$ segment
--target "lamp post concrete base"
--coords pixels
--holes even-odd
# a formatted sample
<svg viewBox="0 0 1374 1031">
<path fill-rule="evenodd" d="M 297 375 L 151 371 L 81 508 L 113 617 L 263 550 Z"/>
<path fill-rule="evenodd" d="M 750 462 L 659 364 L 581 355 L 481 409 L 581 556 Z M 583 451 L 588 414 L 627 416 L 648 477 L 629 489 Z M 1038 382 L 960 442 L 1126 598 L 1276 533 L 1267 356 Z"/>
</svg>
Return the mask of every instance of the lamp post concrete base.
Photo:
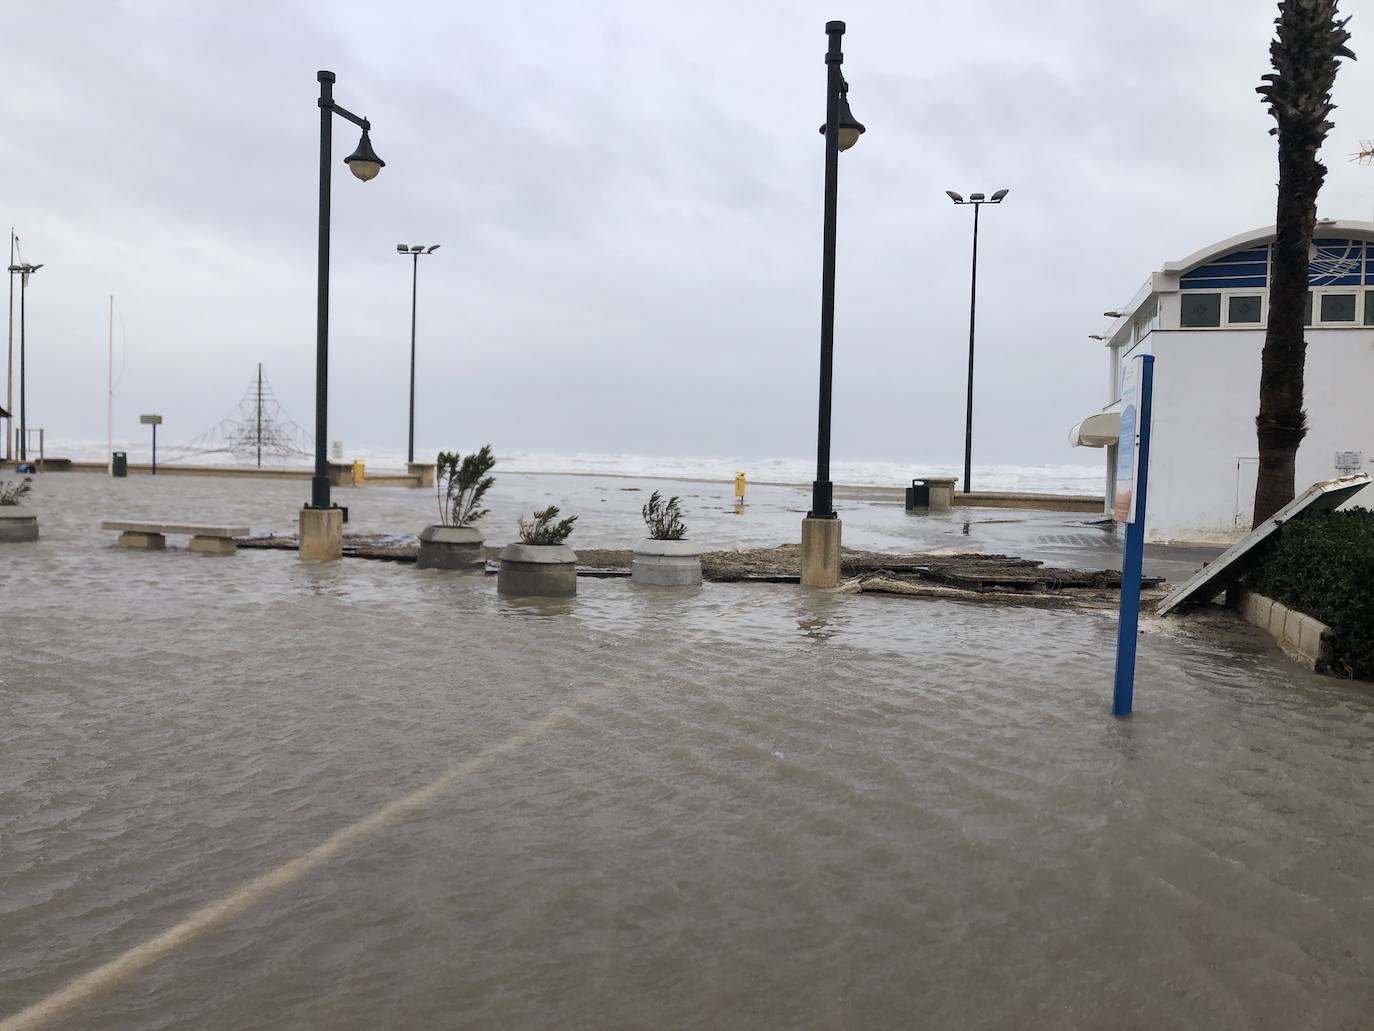
<svg viewBox="0 0 1374 1031">
<path fill-rule="evenodd" d="M 343 516 L 342 510 L 337 508 L 320 509 L 314 508 L 303 508 L 300 515 L 299 528 L 299 557 L 301 561 L 322 562 L 336 561 L 342 558 L 342 538 Z"/>
<path fill-rule="evenodd" d="M 839 584 L 841 573 L 841 521 L 837 518 L 827 519 L 808 517 L 803 520 L 801 542 L 801 584 L 808 587 L 823 588 L 833 588 Z"/>
</svg>

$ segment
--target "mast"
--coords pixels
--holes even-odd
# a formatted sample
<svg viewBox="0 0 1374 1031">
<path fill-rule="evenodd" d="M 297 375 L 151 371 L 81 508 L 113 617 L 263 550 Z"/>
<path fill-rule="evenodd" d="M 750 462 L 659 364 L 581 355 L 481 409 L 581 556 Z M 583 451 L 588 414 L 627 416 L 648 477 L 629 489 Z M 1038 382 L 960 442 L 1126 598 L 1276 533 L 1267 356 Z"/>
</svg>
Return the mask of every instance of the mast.
<svg viewBox="0 0 1374 1031">
<path fill-rule="evenodd" d="M 257 467 L 261 469 L 262 423 L 262 364 L 258 362 L 257 371 L 257 384 L 256 397 L 257 401 L 256 414 Z"/>
</svg>

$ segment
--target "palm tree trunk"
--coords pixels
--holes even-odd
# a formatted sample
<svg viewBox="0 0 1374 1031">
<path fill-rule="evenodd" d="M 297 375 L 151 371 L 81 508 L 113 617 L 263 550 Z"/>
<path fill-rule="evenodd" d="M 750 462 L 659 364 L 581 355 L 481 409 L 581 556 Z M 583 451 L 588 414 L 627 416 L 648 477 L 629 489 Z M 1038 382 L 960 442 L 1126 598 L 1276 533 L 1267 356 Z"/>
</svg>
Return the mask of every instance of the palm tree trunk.
<svg viewBox="0 0 1374 1031">
<path fill-rule="evenodd" d="M 1306 346 L 1304 328 L 1310 246 L 1315 227 L 1317 194 L 1324 172 L 1314 153 L 1301 147 L 1287 146 L 1281 133 L 1279 144 L 1280 170 L 1276 232 L 1271 261 L 1267 331 L 1262 356 L 1257 432 L 1259 463 L 1252 526 L 1257 526 L 1295 497 L 1295 456 L 1307 429 L 1303 401 Z"/>
<path fill-rule="evenodd" d="M 1257 434 L 1259 461 L 1252 527 L 1259 525 L 1295 497 L 1295 455 L 1307 429 L 1303 403 L 1305 356 L 1304 315 L 1308 290 L 1309 256 L 1316 221 L 1317 199 L 1326 170 L 1316 156 L 1330 128 L 1331 91 L 1341 58 L 1355 57 L 1345 44 L 1351 37 L 1338 13 L 1338 0 L 1279 0 L 1276 37 L 1269 48 L 1274 72 L 1263 76 L 1264 84 L 1257 88 L 1278 124 L 1270 131 L 1277 135 L 1279 172 L 1275 240 L 1271 252 L 1268 319 L 1262 357 Z"/>
</svg>

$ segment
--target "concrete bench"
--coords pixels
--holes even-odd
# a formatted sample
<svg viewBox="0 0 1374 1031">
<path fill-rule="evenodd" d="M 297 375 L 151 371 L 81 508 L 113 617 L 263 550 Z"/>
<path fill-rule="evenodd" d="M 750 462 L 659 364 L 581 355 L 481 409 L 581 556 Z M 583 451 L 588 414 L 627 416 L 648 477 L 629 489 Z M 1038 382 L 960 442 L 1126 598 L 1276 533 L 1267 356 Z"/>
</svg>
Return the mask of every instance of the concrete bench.
<svg viewBox="0 0 1374 1031">
<path fill-rule="evenodd" d="M 121 532 L 117 542 L 118 547 L 146 550 L 164 550 L 166 545 L 166 535 L 187 535 L 191 538 L 187 549 L 200 553 L 216 555 L 230 555 L 236 552 L 235 538 L 247 536 L 250 531 L 245 527 L 214 526 L 185 524 L 124 521 L 104 521 L 101 525 L 102 529 Z"/>
</svg>

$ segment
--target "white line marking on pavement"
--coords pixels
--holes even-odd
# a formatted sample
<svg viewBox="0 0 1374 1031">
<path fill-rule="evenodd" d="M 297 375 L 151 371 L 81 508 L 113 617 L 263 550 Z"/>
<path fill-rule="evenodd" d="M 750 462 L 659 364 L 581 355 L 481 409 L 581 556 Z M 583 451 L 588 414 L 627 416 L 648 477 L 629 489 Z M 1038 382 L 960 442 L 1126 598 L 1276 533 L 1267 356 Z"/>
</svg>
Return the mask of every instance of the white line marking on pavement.
<svg viewBox="0 0 1374 1031">
<path fill-rule="evenodd" d="M 28 1008 L 0 1020 L 0 1031 L 23 1031 L 43 1025 L 97 993 L 109 989 L 203 933 L 233 917 L 343 853 L 383 827 L 425 805 L 460 780 L 479 771 L 506 754 L 536 740 L 577 709 L 607 692 L 603 688 L 559 707 L 526 725 L 520 731 L 480 752 L 429 783 L 389 803 L 359 821 L 340 830 L 315 848 L 257 877 L 229 895 L 200 908 L 178 924 L 83 975 Z"/>
</svg>

